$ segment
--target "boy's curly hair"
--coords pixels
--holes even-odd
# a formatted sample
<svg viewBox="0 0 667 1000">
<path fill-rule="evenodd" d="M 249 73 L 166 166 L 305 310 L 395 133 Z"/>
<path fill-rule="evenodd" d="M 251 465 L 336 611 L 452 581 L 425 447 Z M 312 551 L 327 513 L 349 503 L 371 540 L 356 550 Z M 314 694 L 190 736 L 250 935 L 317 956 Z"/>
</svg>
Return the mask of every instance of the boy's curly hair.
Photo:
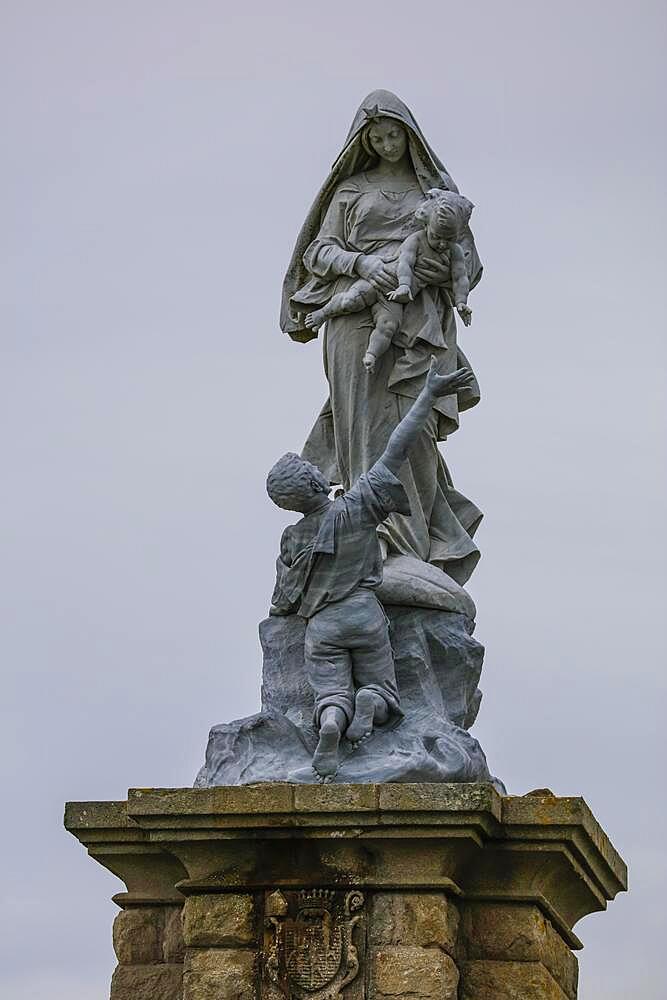
<svg viewBox="0 0 667 1000">
<path fill-rule="evenodd" d="M 322 483 L 322 492 L 327 491 L 324 476 L 318 468 L 294 453 L 286 453 L 274 465 L 268 473 L 266 484 L 267 493 L 276 505 L 286 510 L 302 511 L 304 503 L 311 499 L 313 495 L 311 480 L 316 479 Z"/>
</svg>

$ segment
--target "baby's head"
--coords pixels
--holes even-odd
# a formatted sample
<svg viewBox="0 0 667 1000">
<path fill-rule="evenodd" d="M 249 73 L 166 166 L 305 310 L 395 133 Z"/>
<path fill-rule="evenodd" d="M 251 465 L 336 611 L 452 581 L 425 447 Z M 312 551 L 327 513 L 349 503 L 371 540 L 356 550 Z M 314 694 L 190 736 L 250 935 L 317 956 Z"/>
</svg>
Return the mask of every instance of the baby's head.
<svg viewBox="0 0 667 1000">
<path fill-rule="evenodd" d="M 287 453 L 278 460 L 268 474 L 266 486 L 268 494 L 275 504 L 284 509 L 306 513 L 310 510 L 327 495 L 330 487 L 322 472 L 315 466 L 293 453 Z"/>
<path fill-rule="evenodd" d="M 415 214 L 415 218 L 425 226 L 429 245 L 438 252 L 443 252 L 449 244 L 458 240 L 467 226 L 474 206 L 467 198 L 454 192 L 442 189 L 430 189 Z"/>
</svg>

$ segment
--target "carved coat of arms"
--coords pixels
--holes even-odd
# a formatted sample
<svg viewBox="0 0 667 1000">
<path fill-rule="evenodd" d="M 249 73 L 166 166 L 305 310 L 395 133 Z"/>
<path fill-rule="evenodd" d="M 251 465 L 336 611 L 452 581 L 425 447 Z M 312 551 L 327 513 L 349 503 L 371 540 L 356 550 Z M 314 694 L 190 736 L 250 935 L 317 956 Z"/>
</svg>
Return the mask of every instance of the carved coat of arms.
<svg viewBox="0 0 667 1000">
<path fill-rule="evenodd" d="M 265 975 L 287 1000 L 338 1000 L 344 987 L 354 979 L 359 971 L 359 955 L 353 939 L 355 927 L 364 919 L 361 912 L 364 902 L 363 894 L 358 891 L 341 892 L 323 889 L 315 889 L 299 892 L 275 892 L 267 897 L 265 909 Z"/>
</svg>

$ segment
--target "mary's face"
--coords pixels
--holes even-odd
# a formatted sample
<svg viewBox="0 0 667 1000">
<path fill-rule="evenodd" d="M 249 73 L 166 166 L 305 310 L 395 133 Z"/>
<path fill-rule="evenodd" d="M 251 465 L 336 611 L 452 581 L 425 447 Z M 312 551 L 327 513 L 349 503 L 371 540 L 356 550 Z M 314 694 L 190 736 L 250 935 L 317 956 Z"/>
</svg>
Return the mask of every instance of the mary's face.
<svg viewBox="0 0 667 1000">
<path fill-rule="evenodd" d="M 396 120 L 386 117 L 373 122 L 368 130 L 368 140 L 369 144 L 379 157 L 392 163 L 398 163 L 405 154 L 407 147 L 407 136 L 404 127 Z"/>
</svg>

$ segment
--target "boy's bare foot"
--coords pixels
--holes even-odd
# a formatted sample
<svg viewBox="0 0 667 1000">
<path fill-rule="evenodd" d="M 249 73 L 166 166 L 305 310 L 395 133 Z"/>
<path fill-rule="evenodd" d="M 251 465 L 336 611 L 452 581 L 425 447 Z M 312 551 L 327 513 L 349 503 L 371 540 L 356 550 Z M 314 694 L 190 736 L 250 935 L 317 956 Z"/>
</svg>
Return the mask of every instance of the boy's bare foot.
<svg viewBox="0 0 667 1000">
<path fill-rule="evenodd" d="M 365 370 L 369 373 L 374 373 L 376 360 L 375 356 L 368 351 L 364 356 L 362 360 L 363 366 Z"/>
<path fill-rule="evenodd" d="M 341 734 L 341 730 L 334 719 L 327 719 L 321 724 L 319 740 L 312 762 L 313 768 L 320 777 L 324 779 L 334 775 L 338 768 L 338 751 Z"/>
<path fill-rule="evenodd" d="M 352 743 L 355 744 L 368 737 L 372 732 L 377 710 L 378 715 L 383 714 L 387 717 L 386 705 L 381 697 L 369 689 L 360 689 L 355 698 L 355 711 L 352 721 L 345 734 L 346 738 Z"/>
<path fill-rule="evenodd" d="M 323 310 L 317 310 L 307 314 L 305 318 L 305 324 L 308 329 L 318 330 L 325 321 L 326 317 Z"/>
</svg>

